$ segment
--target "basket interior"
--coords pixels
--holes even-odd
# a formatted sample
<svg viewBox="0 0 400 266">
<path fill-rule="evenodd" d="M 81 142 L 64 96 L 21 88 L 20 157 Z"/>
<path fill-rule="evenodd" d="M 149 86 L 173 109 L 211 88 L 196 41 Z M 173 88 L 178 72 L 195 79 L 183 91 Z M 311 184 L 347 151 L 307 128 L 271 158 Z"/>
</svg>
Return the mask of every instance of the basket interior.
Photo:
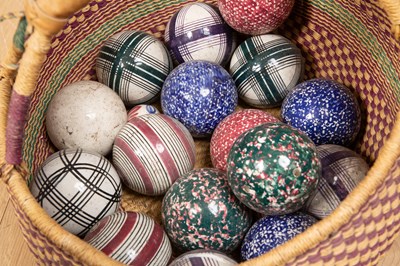
<svg viewBox="0 0 400 266">
<path fill-rule="evenodd" d="M 300 48 L 306 61 L 304 79 L 321 77 L 333 79 L 348 86 L 359 98 L 363 114 L 362 129 L 353 148 L 372 164 L 394 124 L 400 101 L 400 73 L 399 46 L 392 36 L 390 30 L 390 23 L 383 10 L 378 7 L 376 1 L 318 0 L 297 1 L 290 17 L 276 32 L 288 38 Z M 163 41 L 165 26 L 169 19 L 177 10 L 190 1 L 173 0 L 169 1 L 107 0 L 97 0 L 91 2 L 87 7 L 75 14 L 64 29 L 53 40 L 51 49 L 41 70 L 39 79 L 33 96 L 25 129 L 25 137 L 23 156 L 32 174 L 54 150 L 46 134 L 44 119 L 47 107 L 53 95 L 64 86 L 78 80 L 96 79 L 94 67 L 97 54 L 104 41 L 117 32 L 128 29 L 141 30 L 152 34 Z M 160 207 L 161 197 L 150 198 L 138 195 L 125 189 L 122 207 L 128 210 L 145 212 L 160 221 Z M 210 167 L 208 140 L 196 140 L 197 158 L 196 168 L 203 167 Z M 217 1 L 200 1 L 215 4 Z"/>
</svg>

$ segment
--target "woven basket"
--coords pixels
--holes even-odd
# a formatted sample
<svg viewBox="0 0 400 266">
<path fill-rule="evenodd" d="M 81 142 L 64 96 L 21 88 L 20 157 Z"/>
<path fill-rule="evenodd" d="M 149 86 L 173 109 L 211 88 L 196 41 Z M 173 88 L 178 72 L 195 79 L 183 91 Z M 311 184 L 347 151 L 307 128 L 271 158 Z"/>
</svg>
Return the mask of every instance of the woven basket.
<svg viewBox="0 0 400 266">
<path fill-rule="evenodd" d="M 293 41 L 301 49 L 306 60 L 306 79 L 317 77 L 331 78 L 347 85 L 359 97 L 363 113 L 363 130 L 353 148 L 371 163 L 372 167 L 363 181 L 332 214 L 292 240 L 262 256 L 247 262 L 242 265 L 374 265 L 390 246 L 398 234 L 400 226 L 400 117 L 398 113 L 400 106 L 400 46 L 395 37 L 400 31 L 391 21 L 396 21 L 400 8 L 400 3 L 391 5 L 391 1 L 359 0 L 298 0 L 289 19 L 277 32 Z M 65 18 L 86 4 L 87 0 L 64 1 L 26 0 L 26 12 L 32 34 L 26 43 L 26 50 L 20 62 L 20 66 L 12 92 L 10 88 L 14 82 L 15 68 L 23 52 L 14 46 L 2 66 L 0 82 L 1 95 L 0 114 L 2 180 L 6 182 L 25 239 L 38 262 L 43 264 L 76 265 L 113 265 L 117 263 L 78 238 L 64 230 L 44 212 L 30 193 L 27 185 L 36 169 L 54 150 L 47 137 L 44 125 L 44 114 L 51 98 L 60 88 L 74 81 L 85 79 L 95 79 L 94 60 L 101 45 L 111 34 L 126 29 L 135 29 L 149 32 L 162 40 L 166 23 L 174 12 L 189 1 L 97 0 L 90 3 L 70 18 L 62 30 L 58 32 L 65 23 Z M 161 198 L 144 197 L 125 190 L 122 205 L 123 209 L 145 212 L 159 221 Z M 196 141 L 197 155 L 196 167 L 210 166 L 208 140 Z"/>
</svg>

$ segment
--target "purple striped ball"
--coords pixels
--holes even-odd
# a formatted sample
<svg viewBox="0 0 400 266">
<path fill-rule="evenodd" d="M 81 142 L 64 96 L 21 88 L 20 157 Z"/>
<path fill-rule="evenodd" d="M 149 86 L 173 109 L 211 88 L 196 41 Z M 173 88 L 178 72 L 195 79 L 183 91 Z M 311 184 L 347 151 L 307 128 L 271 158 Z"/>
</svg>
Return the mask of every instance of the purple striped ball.
<svg viewBox="0 0 400 266">
<path fill-rule="evenodd" d="M 305 210 L 317 218 L 322 219 L 331 214 L 364 177 L 367 173 L 369 169 L 369 166 L 363 158 L 355 152 L 345 147 L 332 144 L 323 145 L 317 146 L 317 153 L 322 165 L 322 173 L 320 181 L 315 194 L 309 198 L 305 206 Z"/>
<path fill-rule="evenodd" d="M 123 183 L 131 189 L 139 193 L 147 195 L 163 195 L 179 176 L 193 169 L 195 161 L 195 147 L 193 139 L 188 130 L 178 120 L 162 114 L 150 114 L 137 117 L 129 121 L 120 131 L 114 143 L 113 150 L 113 163 L 118 172 Z"/>
<path fill-rule="evenodd" d="M 172 251 L 170 242 L 166 234 L 161 227 L 150 218 L 144 214 L 132 212 L 117 212 L 104 218 L 93 227 L 86 236 L 84 240 L 110 257 L 118 261 L 128 265 L 159 266 L 167 265 L 171 257 Z"/>
<path fill-rule="evenodd" d="M 225 66 L 228 62 L 236 46 L 236 41 L 234 32 L 224 21 L 216 7 L 203 3 L 194 3 L 186 5 L 172 16 L 166 27 L 165 34 L 165 39 L 168 48 L 173 58 L 178 64 L 189 61 L 196 60 L 204 60 Z"/>
</svg>

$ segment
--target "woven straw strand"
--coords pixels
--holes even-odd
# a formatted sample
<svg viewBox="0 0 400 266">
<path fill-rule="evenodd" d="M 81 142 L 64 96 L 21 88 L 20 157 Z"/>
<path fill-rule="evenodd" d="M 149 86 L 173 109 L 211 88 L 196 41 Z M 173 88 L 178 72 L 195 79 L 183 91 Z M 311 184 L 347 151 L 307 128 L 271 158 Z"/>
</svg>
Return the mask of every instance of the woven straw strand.
<svg viewBox="0 0 400 266">
<path fill-rule="evenodd" d="M 66 23 L 69 16 L 86 5 L 90 0 L 54 0 L 50 1 L 46 0 L 24 0 L 24 7 L 26 16 L 30 24 L 43 34 L 51 37 L 57 33 Z"/>
<path fill-rule="evenodd" d="M 400 1 L 398 0 L 380 0 L 380 3 L 387 13 L 390 20 L 391 20 L 392 26 L 392 31 L 394 35 L 397 40 L 400 40 Z"/>
<path fill-rule="evenodd" d="M 11 45 L 9 50 L 4 60 L 1 65 L 0 70 L 0 91 L 1 95 L 0 108 L 0 131 L 2 134 L 0 138 L 5 139 L 5 135 L 7 123 L 8 104 L 10 99 L 11 93 L 11 89 L 14 82 L 18 67 L 18 63 L 22 56 L 23 50 L 20 45 L 20 38 L 16 36 L 21 36 L 25 31 L 26 25 L 24 20 L 21 20 L 20 24 L 16 33 L 15 33 L 13 45 Z M 0 167 L 2 168 L 5 163 L 5 143 L 3 140 L 0 144 Z M 16 39 L 18 42 L 17 44 Z"/>
<path fill-rule="evenodd" d="M 0 16 L 0 22 L 2 22 L 6 20 L 20 18 L 24 16 L 24 12 L 22 11 L 18 12 L 14 12 L 16 13 L 11 12 Z"/>
</svg>

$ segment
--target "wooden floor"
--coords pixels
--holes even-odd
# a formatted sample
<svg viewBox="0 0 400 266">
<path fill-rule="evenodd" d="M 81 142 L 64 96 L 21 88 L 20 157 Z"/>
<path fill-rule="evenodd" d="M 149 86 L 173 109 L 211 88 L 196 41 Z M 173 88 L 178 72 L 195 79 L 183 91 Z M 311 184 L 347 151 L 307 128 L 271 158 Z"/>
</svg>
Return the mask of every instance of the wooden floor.
<svg viewBox="0 0 400 266">
<path fill-rule="evenodd" d="M 33 257 L 29 252 L 28 248 L 23 239 L 16 220 L 13 207 L 9 200 L 6 188 L 3 182 L 0 182 L 0 235 L 1 239 L 0 244 L 0 265 L 7 266 L 14 266 L 16 265 L 27 266 L 36 265 Z M 11 41 L 12 35 L 15 30 L 17 19 L 0 22 L 0 58 L 1 62 L 5 52 Z M 382 260 L 379 266 L 395 266 L 400 265 L 400 243 L 400 237 L 394 244 L 392 248 Z M 0 0 L 0 16 L 9 12 L 20 11 L 22 10 L 22 0 Z"/>
</svg>

